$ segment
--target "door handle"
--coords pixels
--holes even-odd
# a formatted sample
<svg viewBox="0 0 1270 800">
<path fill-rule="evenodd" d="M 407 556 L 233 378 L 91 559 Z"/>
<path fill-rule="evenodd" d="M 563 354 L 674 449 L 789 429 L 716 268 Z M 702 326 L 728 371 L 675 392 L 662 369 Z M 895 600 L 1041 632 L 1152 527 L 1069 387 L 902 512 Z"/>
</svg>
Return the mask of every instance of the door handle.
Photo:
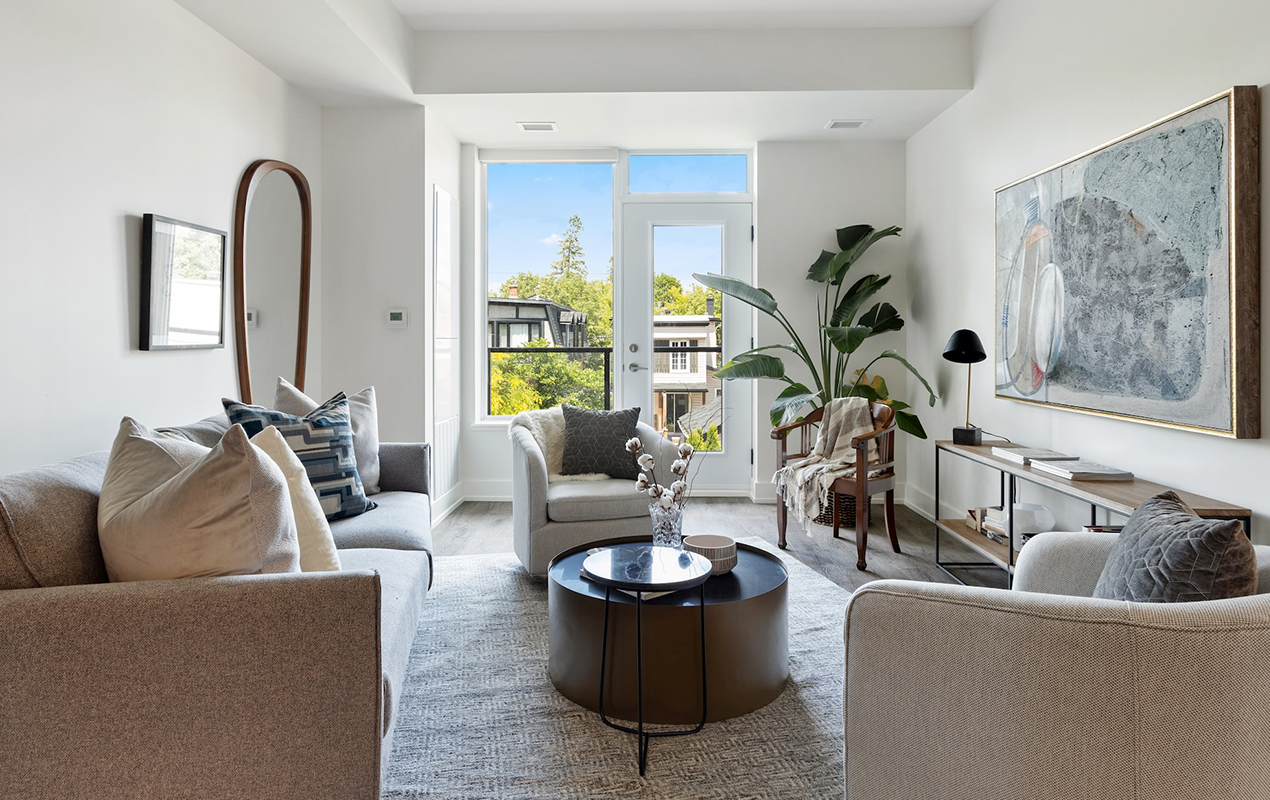
<svg viewBox="0 0 1270 800">
<path fill-rule="evenodd" d="M 647 370 L 650 368 L 646 366 L 641 366 L 635 363 L 630 363 L 628 366 L 628 370 L 633 373 L 643 370 Z"/>
</svg>

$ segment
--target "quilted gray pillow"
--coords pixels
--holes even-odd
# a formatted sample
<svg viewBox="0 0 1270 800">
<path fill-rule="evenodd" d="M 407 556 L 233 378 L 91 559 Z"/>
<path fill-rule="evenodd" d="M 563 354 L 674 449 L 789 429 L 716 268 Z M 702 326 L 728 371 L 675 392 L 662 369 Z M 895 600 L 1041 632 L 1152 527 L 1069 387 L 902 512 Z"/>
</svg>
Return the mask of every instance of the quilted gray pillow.
<svg viewBox="0 0 1270 800">
<path fill-rule="evenodd" d="M 1142 503 L 1131 515 L 1110 554 L 1094 591 L 1094 597 L 1142 602 L 1180 602 L 1210 600 L 1249 596 L 1257 591 L 1256 553 L 1238 520 L 1209 520 L 1198 517 L 1174 492 L 1168 491 L 1157 495 Z"/>
<path fill-rule="evenodd" d="M 640 412 L 640 407 L 610 411 L 595 411 L 564 405 L 563 410 L 565 422 L 565 442 L 561 475 L 574 475 L 588 473 L 602 473 L 614 478 L 636 480 L 640 471 L 634 454 L 625 449 L 626 442 L 637 435 L 636 428 Z"/>
</svg>

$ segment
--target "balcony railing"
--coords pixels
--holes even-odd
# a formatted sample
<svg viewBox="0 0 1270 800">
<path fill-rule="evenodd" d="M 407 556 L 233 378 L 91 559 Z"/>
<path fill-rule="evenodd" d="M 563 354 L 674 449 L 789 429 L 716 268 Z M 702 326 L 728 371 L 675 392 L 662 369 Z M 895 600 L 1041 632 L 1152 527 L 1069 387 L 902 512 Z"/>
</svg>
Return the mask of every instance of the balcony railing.
<svg viewBox="0 0 1270 800">
<path fill-rule="evenodd" d="M 524 356 L 537 357 L 563 355 L 575 363 L 580 362 L 583 369 L 601 369 L 603 374 L 602 405 L 604 410 L 612 409 L 613 389 L 613 349 L 609 347 L 487 347 L 487 374 L 493 377 L 495 365 L 505 363 L 506 359 L 496 359 L 497 356 Z M 716 354 L 715 364 L 722 364 L 722 347 L 716 346 L 676 347 L 660 345 L 653 347 L 653 369 L 658 374 L 670 373 L 671 354 L 689 354 L 690 372 L 695 372 L 699 367 L 700 354 Z M 487 390 L 487 413 L 493 414 L 495 387 L 490 379 Z M 591 367 L 587 362 L 597 362 Z"/>
<path fill-rule="evenodd" d="M 587 361 L 601 361 L 603 365 L 597 365 L 603 372 L 602 404 L 603 410 L 612 410 L 612 361 L 613 349 L 609 347 L 488 347 L 487 375 L 493 376 L 497 355 L 510 355 L 538 357 L 552 355 L 566 355 L 570 361 L 581 362 L 584 369 L 588 368 Z M 493 407 L 494 386 L 491 378 L 487 393 L 487 413 L 494 414 Z"/>
</svg>

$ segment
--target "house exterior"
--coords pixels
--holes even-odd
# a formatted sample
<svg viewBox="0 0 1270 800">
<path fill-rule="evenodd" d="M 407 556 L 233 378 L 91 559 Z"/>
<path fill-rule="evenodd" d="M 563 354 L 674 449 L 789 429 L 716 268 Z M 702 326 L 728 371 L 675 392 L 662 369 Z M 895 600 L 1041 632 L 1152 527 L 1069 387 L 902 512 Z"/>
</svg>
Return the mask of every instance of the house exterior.
<svg viewBox="0 0 1270 800">
<path fill-rule="evenodd" d="M 545 339 L 553 347 L 587 347 L 587 315 L 548 298 L 538 296 L 519 298 L 513 288 L 513 296 L 508 298 L 489 297 L 487 301 L 487 333 L 489 347 L 521 347 L 534 340 Z"/>
<path fill-rule="evenodd" d="M 708 347 L 715 348 L 719 346 L 720 317 L 708 315 L 654 315 L 654 427 L 663 434 L 674 438 L 679 435 L 686 436 L 695 427 L 707 427 L 695 423 L 707 418 L 697 411 L 711 404 L 717 409 L 721 408 L 722 381 L 714 375 L 721 364 L 721 354 L 717 352 L 690 352 L 688 348 Z M 691 428 L 684 423 L 690 420 L 695 421 Z M 721 420 L 715 420 L 722 430 Z M 686 352 L 674 352 L 682 348 Z"/>
</svg>

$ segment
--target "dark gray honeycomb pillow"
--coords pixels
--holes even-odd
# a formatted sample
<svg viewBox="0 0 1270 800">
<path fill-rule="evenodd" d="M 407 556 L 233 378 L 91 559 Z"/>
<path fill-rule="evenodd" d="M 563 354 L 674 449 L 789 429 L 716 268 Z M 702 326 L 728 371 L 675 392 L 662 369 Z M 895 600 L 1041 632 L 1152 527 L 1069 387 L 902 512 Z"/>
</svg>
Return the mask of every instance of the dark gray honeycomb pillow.
<svg viewBox="0 0 1270 800">
<path fill-rule="evenodd" d="M 1238 520 L 1202 520 L 1172 491 L 1156 495 L 1142 503 L 1131 515 L 1110 554 L 1094 591 L 1095 598 L 1147 602 L 1188 602 L 1249 596 L 1257 591 L 1257 572 L 1255 551 Z"/>
<path fill-rule="evenodd" d="M 635 455 L 625 449 L 626 442 L 637 435 L 636 428 L 640 412 L 639 407 L 609 411 L 595 411 L 564 405 L 565 441 L 561 475 L 573 475 L 591 473 L 603 473 L 611 477 L 635 480 L 640 472 Z"/>
</svg>

